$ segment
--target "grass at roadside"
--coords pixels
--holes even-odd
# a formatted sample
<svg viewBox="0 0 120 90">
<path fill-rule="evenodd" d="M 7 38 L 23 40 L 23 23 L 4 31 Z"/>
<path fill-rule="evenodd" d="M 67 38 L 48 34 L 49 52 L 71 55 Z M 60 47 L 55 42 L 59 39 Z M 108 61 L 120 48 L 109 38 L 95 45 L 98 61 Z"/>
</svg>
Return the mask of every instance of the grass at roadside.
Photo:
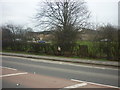
<svg viewBox="0 0 120 90">
<path fill-rule="evenodd" d="M 99 59 L 89 58 L 87 57 L 83 58 L 76 56 L 67 57 L 63 56 L 59 56 L 51 55 L 43 54 L 35 53 L 31 53 L 19 51 L 8 51 L 4 50 L 1 52 L 12 53 L 21 54 L 34 55 L 42 56 L 55 57 L 68 58 L 78 59 L 85 60 L 91 60 L 104 61 L 109 61 L 111 60 L 103 59 Z"/>
</svg>

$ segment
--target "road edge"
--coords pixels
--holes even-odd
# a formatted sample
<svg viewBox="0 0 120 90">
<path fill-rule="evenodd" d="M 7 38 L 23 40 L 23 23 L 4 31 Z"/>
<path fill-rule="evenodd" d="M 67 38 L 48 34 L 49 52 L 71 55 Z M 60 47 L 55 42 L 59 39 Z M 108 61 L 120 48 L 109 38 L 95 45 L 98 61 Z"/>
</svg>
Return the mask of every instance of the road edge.
<svg viewBox="0 0 120 90">
<path fill-rule="evenodd" d="M 74 59 L 75 60 L 63 58 L 58 57 L 60 58 L 56 58 L 49 56 L 51 57 L 46 56 L 42 56 L 32 55 L 18 54 L 14 53 L 1 53 L 0 51 L 0 55 L 8 56 L 12 56 L 21 57 L 27 58 L 40 59 L 48 60 L 55 61 L 65 62 L 76 63 L 86 64 L 99 65 L 108 66 L 119 67 L 119 62 L 110 63 L 112 62 L 109 63 L 109 61 L 104 62 L 106 61 L 96 61 L 92 60 L 94 61 L 90 60 L 82 60 Z"/>
</svg>

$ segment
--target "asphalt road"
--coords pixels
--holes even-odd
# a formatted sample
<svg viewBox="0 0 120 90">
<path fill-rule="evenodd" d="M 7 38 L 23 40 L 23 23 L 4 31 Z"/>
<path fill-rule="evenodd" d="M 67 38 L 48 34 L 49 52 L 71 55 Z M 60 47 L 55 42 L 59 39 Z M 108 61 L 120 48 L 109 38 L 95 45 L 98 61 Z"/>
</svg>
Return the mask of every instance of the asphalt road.
<svg viewBox="0 0 120 90">
<path fill-rule="evenodd" d="M 2 66 L 8 67 L 15 68 L 19 70 L 27 72 L 34 73 L 34 72 L 38 74 L 50 76 L 54 77 L 58 77 L 68 79 L 73 79 L 85 81 L 96 83 L 108 85 L 120 87 L 118 85 L 118 71 L 117 69 L 107 68 L 93 66 L 77 65 L 76 64 L 74 65 L 59 62 L 47 61 L 41 60 L 39 59 L 40 62 L 35 61 L 37 62 L 32 61 L 30 61 L 35 59 L 25 58 L 15 57 L 3 56 L 2 59 Z M 8 82 L 3 82 L 3 87 L 6 84 L 8 84 Z M 35 60 L 37 60 L 36 58 Z"/>
</svg>

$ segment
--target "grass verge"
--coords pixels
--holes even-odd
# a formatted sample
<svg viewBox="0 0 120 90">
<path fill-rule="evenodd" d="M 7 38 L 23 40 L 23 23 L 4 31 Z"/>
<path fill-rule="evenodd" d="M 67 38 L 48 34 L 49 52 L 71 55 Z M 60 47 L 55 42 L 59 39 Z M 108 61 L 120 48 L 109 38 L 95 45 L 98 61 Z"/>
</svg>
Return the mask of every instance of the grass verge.
<svg viewBox="0 0 120 90">
<path fill-rule="evenodd" d="M 18 51 L 11 51 L 3 50 L 2 52 L 10 53 L 23 54 L 30 55 L 34 55 L 43 56 L 54 57 L 67 58 L 75 59 L 88 60 L 101 61 L 114 61 L 112 60 L 102 59 L 98 59 L 86 57 L 82 58 L 77 56 L 73 56 L 69 57 L 61 56 L 49 55 L 45 54 L 33 53 L 26 52 Z"/>
</svg>

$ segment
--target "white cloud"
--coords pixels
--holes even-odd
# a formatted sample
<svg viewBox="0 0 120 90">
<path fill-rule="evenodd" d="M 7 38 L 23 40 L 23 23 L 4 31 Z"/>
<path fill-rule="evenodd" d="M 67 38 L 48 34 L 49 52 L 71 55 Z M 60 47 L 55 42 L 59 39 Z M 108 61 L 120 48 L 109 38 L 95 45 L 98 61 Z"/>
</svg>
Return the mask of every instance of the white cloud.
<svg viewBox="0 0 120 90">
<path fill-rule="evenodd" d="M 85 0 L 85 1 L 89 2 L 93 2 L 91 3 L 96 2 L 119 2 L 119 0 Z"/>
<path fill-rule="evenodd" d="M 18 2 L 16 3 L 25 2 L 42 2 L 42 0 L 0 0 L 0 2 Z"/>
</svg>

